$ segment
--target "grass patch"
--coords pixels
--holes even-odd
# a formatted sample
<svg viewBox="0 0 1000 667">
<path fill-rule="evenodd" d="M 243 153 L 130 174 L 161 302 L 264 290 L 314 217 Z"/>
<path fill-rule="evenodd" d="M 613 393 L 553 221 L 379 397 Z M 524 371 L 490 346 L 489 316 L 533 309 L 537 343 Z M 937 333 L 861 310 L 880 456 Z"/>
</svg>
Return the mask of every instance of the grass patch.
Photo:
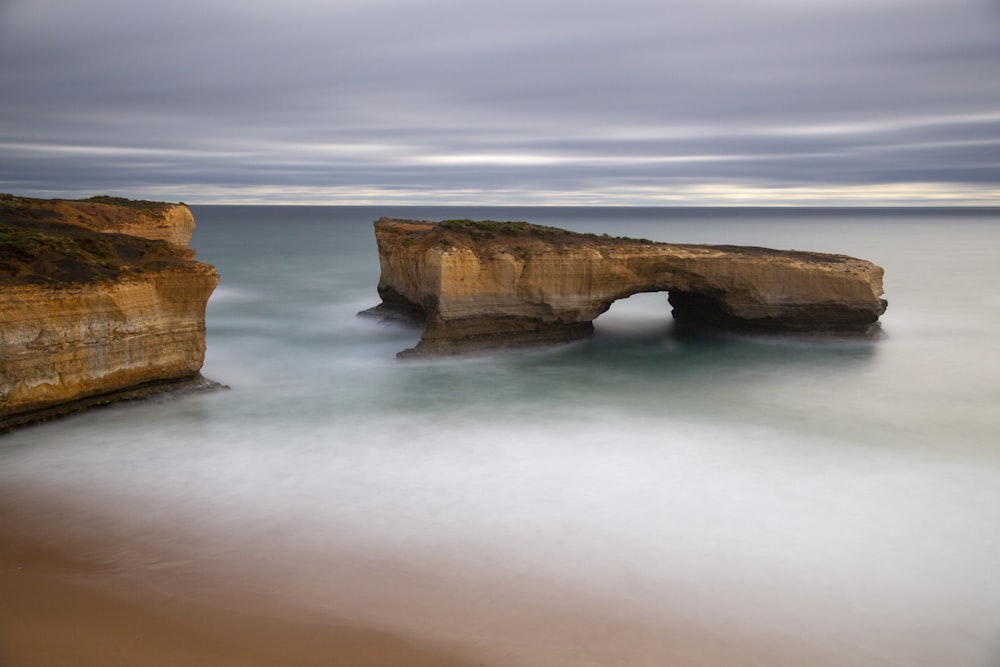
<svg viewBox="0 0 1000 667">
<path fill-rule="evenodd" d="M 581 233 L 548 226 L 538 225 L 522 221 L 504 221 L 457 219 L 450 219 L 437 223 L 437 228 L 467 233 L 473 240 L 484 240 L 495 239 L 503 236 L 526 235 L 552 242 L 568 242 L 577 241 L 626 243 L 650 245 L 655 243 L 648 239 L 637 239 L 626 237 L 611 237 L 606 234 Z"/>
<path fill-rule="evenodd" d="M 134 210 L 150 213 L 161 213 L 166 210 L 172 205 L 168 203 L 145 200 L 134 200 L 122 197 L 118 197 L 105 195 L 99 195 L 80 200 L 84 202 L 110 205 L 128 208 Z"/>
<path fill-rule="evenodd" d="M 127 272 L 139 272 L 173 264 L 185 258 L 166 242 L 118 234 L 106 234 L 73 228 L 56 229 L 57 224 L 40 227 L 0 222 L 0 284 L 41 284 L 88 283 L 114 279 Z"/>
</svg>

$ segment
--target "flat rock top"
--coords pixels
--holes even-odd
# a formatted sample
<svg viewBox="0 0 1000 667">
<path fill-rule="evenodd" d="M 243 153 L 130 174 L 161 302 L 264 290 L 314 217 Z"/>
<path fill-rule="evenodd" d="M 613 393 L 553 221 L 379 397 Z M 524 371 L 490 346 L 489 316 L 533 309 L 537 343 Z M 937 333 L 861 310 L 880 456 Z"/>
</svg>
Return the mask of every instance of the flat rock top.
<svg viewBox="0 0 1000 667">
<path fill-rule="evenodd" d="M 450 248 L 468 248 L 480 253 L 509 252 L 516 254 L 531 254 L 580 248 L 589 248 L 602 252 L 626 252 L 632 254 L 659 254 L 665 252 L 682 256 L 755 259 L 765 261 L 780 261 L 821 265 L 856 263 L 869 264 L 868 262 L 844 255 L 794 250 L 780 250 L 753 246 L 674 244 L 645 239 L 576 232 L 518 221 L 481 221 L 462 219 L 437 222 L 381 218 L 375 224 L 400 236 L 404 246 L 424 250 L 431 247 Z"/>
<path fill-rule="evenodd" d="M 86 227 L 98 231 L 115 229 L 133 222 L 138 218 L 161 217 L 179 204 L 127 199 L 118 197 L 100 196 L 79 200 L 29 198 L 0 193 L 0 216 L 8 220 L 13 219 L 40 221 L 51 221 Z"/>
<path fill-rule="evenodd" d="M 104 198 L 94 201 L 44 200 L 0 195 L 0 285 L 55 285 L 69 283 L 87 283 L 118 279 L 123 275 L 158 270 L 166 267 L 193 264 L 193 251 L 159 240 L 147 239 L 124 234 L 95 231 L 91 224 L 98 218 L 108 221 L 125 220 L 145 212 L 160 215 L 174 205 L 154 202 L 133 202 L 125 204 Z"/>
</svg>

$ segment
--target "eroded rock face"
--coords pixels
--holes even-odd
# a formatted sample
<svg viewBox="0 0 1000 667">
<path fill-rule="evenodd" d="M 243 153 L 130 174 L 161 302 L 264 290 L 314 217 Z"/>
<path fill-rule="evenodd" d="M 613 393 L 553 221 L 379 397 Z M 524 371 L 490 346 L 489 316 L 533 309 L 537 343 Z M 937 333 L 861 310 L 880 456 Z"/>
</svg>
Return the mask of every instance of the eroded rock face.
<svg viewBox="0 0 1000 667">
<path fill-rule="evenodd" d="M 142 276 L 131 276 L 116 281 L 68 286 L 60 289 L 32 286 L 7 287 L 0 302 L 0 321 L 5 322 L 0 333 L 0 413 L 7 417 L 152 383 L 194 378 L 202 368 L 205 352 L 205 305 L 219 278 L 209 265 L 200 264 L 196 267 L 172 268 Z"/>
<path fill-rule="evenodd" d="M 116 221 L 114 228 L 143 232 L 146 238 L 118 233 L 96 233 L 97 224 L 83 225 L 74 211 L 68 221 L 61 217 L 66 210 L 60 201 L 58 208 L 32 206 L 30 211 L 0 206 L 0 430 L 100 402 L 138 395 L 197 381 L 205 357 L 205 309 L 220 276 L 212 266 L 192 260 L 193 251 L 174 242 L 190 238 L 193 221 L 186 207 L 164 206 L 162 217 L 139 216 L 134 223 L 126 223 L 130 207 L 123 206 L 104 217 Z M 159 225 L 174 218 L 183 229 L 173 235 Z"/>
<path fill-rule="evenodd" d="M 845 256 L 747 247 L 681 245 L 580 234 L 519 223 L 456 221 L 435 223 L 381 219 L 374 224 L 381 265 L 379 289 L 384 308 L 424 314 L 427 323 L 417 352 L 448 352 L 476 346 L 567 340 L 590 334 L 593 320 L 616 300 L 641 292 L 668 291 L 675 319 L 682 323 L 733 330 L 823 332 L 864 332 L 872 327 L 887 307 L 882 295 L 882 269 L 870 262 Z"/>
</svg>

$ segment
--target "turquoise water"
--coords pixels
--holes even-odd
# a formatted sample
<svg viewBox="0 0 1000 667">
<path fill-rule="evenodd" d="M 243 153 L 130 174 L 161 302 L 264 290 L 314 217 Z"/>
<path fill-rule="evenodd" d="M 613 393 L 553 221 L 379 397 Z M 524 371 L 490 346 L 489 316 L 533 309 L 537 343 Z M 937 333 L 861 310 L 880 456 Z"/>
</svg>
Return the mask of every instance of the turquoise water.
<svg viewBox="0 0 1000 667">
<path fill-rule="evenodd" d="M 112 407 L 9 434 L 0 439 L 0 483 L 8 493 L 71 502 L 89 532 L 107 536 L 107 555 L 123 572 L 180 595 L 202 596 L 209 587 L 238 589 L 278 606 L 343 617 L 459 644 L 496 665 L 712 665 L 740 655 L 750 665 L 995 665 L 1000 657 L 1000 360 L 1000 213 L 994 210 L 524 209 L 195 206 L 197 257 L 218 267 L 223 281 L 209 304 L 206 376 L 232 386 L 229 392 Z M 735 338 L 674 338 L 665 294 L 638 295 L 613 305 L 590 340 L 545 349 L 401 362 L 394 354 L 417 343 L 419 331 L 355 316 L 377 302 L 378 259 L 370 223 L 382 215 L 427 219 L 460 217 L 506 219 L 673 242 L 740 244 L 848 253 L 883 265 L 888 306 L 880 335 L 869 339 Z"/>
</svg>

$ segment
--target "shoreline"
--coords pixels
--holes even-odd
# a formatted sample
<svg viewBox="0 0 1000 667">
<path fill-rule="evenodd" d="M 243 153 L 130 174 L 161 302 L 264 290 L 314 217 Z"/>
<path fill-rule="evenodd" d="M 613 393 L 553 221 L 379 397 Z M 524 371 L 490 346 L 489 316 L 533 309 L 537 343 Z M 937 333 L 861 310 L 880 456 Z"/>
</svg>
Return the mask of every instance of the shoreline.
<svg viewBox="0 0 1000 667">
<path fill-rule="evenodd" d="M 920 637 L 890 623 L 880 631 L 892 634 L 871 645 L 867 628 L 821 613 L 813 620 L 833 624 L 815 633 L 809 624 L 774 625 L 771 619 L 750 614 L 746 599 L 722 590 L 672 586 L 675 595 L 654 606 L 620 606 L 615 599 L 522 573 L 495 577 L 438 562 L 437 571 L 381 558 L 379 554 L 332 553 L 320 580 L 308 562 L 286 561 L 281 570 L 247 568 L 201 569 L 197 562 L 214 555 L 194 542 L 185 544 L 182 526 L 172 522 L 116 525 L 43 491 L 14 484 L 0 490 L 0 665 L 6 667 L 444 667 L 571 667 L 625 664 L 646 667 L 675 664 L 696 667 L 757 663 L 779 667 L 864 665 L 865 650 L 887 665 L 924 665 L 917 657 L 945 649 L 955 651 L 937 628 Z M 332 606 L 321 611 L 300 597 L 277 596 L 272 593 L 288 577 L 303 576 L 325 591 Z M 168 545 L 178 538 L 181 542 L 137 569 L 129 556 L 151 545 Z M 790 619 L 786 601 L 778 605 L 776 618 Z M 848 643 L 860 642 L 860 650 L 843 650 Z M 171 578 L 170 569 L 179 562 L 178 577 Z M 311 588 L 295 588 L 308 599 Z M 733 614 L 730 602 L 745 606 Z"/>
<path fill-rule="evenodd" d="M 454 604 L 423 597 L 428 590 L 420 572 L 397 571 L 388 563 L 386 586 L 418 589 L 419 605 L 386 589 L 368 590 L 360 600 L 354 599 L 358 572 L 349 567 L 332 576 L 341 578 L 344 591 L 337 613 L 311 611 L 258 591 L 241 589 L 219 579 L 196 577 L 180 583 L 145 577 L 110 553 L 103 541 L 122 541 L 118 530 L 96 533 L 89 517 L 58 500 L 16 492 L 0 495 L 0 666 L 5 667 L 360 667 L 566 667 L 625 663 L 643 667 L 667 664 L 713 667 L 753 656 L 777 667 L 797 667 L 802 664 L 833 665 L 827 661 L 815 661 L 799 646 L 770 643 L 726 625 L 709 628 L 668 611 L 665 616 L 622 614 L 595 599 L 556 587 L 540 597 L 502 599 L 505 593 L 487 585 L 469 604 L 465 615 L 455 616 Z M 409 629 L 380 624 L 370 617 L 372 603 L 410 616 Z M 127 531 L 140 542 L 150 538 Z M 366 609 L 351 607 L 359 601 Z"/>
<path fill-rule="evenodd" d="M 337 619 L 278 616 L 271 617 L 239 609 L 237 599 L 230 609 L 183 600 L 115 573 L 116 566 L 91 555 L 97 551 L 85 544 L 42 535 L 42 531 L 28 524 L 23 508 L 12 509 L 6 502 L 0 504 L 0 663 L 6 667 L 177 667 L 272 667 L 355 666 L 376 667 L 468 667 L 485 663 L 467 661 L 443 647 Z"/>
</svg>

